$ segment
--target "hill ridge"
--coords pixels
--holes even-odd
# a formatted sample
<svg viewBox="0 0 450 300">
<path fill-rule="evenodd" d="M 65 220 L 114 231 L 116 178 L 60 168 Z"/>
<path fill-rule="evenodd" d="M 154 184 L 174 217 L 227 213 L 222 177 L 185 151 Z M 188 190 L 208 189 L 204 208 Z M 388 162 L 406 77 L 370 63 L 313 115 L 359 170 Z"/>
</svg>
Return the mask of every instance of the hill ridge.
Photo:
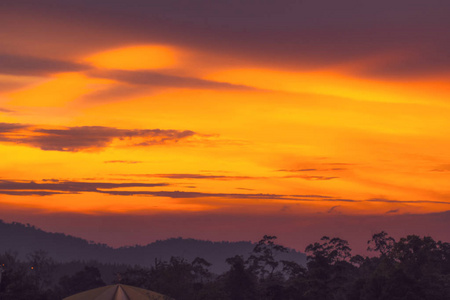
<svg viewBox="0 0 450 300">
<path fill-rule="evenodd" d="M 169 260 L 173 255 L 191 261 L 197 257 L 201 257 L 212 263 L 211 271 L 215 273 L 221 273 L 229 268 L 224 259 L 238 255 L 248 256 L 255 244 L 249 241 L 240 241 L 236 242 L 201 240 L 190 238 L 174 237 L 163 240 L 157 240 L 146 245 L 123 246 L 118 248 L 114 248 L 106 244 L 97 243 L 62 233 L 48 232 L 29 224 L 24 224 L 16 222 L 6 223 L 0 220 L 0 253 L 8 251 L 16 251 L 21 258 L 36 250 L 45 250 L 55 261 L 66 262 L 75 260 L 84 261 L 90 261 L 95 260 L 102 263 L 113 263 L 144 266 L 148 267 L 154 264 L 155 259 L 164 260 Z M 303 265 L 307 262 L 305 254 L 289 248 L 289 252 L 280 254 L 279 258 L 282 259 L 295 261 Z"/>
</svg>

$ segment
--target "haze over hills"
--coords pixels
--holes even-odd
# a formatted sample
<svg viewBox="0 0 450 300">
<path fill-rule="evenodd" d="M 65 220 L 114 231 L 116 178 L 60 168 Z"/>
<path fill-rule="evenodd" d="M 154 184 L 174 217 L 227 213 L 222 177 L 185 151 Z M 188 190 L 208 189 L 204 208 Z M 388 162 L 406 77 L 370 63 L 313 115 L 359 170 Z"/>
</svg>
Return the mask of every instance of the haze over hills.
<svg viewBox="0 0 450 300">
<path fill-rule="evenodd" d="M 64 262 L 76 260 L 88 261 L 93 260 L 104 263 L 112 263 L 133 265 L 150 266 L 155 263 L 155 259 L 164 260 L 169 260 L 171 256 L 181 257 L 191 261 L 197 257 L 203 258 L 212 264 L 211 271 L 218 274 L 226 271 L 229 267 L 225 260 L 236 255 L 248 256 L 255 244 L 247 241 L 235 242 L 215 242 L 191 239 L 175 238 L 157 241 L 144 246 L 139 245 L 128 247 L 113 248 L 105 244 L 99 244 L 61 233 L 46 232 L 29 224 L 14 223 L 6 223 L 0 220 L 0 253 L 7 251 L 17 251 L 21 258 L 36 250 L 45 250 L 55 261 Z M 306 254 L 290 249 L 288 253 L 282 253 L 277 257 L 281 260 L 295 261 L 303 265 L 306 265 Z"/>
</svg>

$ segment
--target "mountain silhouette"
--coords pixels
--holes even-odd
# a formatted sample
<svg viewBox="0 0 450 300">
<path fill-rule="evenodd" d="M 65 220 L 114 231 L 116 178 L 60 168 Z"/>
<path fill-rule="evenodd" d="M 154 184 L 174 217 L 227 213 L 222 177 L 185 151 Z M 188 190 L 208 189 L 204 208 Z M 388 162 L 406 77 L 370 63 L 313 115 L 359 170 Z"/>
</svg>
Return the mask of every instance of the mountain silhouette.
<svg viewBox="0 0 450 300">
<path fill-rule="evenodd" d="M 159 240 L 144 246 L 137 245 L 117 248 L 113 248 L 105 244 L 96 243 L 61 233 L 53 233 L 44 231 L 29 224 L 14 223 L 6 223 L 0 220 L 0 253 L 8 251 L 18 252 L 19 257 L 24 258 L 30 253 L 36 250 L 43 250 L 56 261 L 60 262 L 79 261 L 97 261 L 101 263 L 136 265 L 148 267 L 155 264 L 156 260 L 168 261 L 173 256 L 184 258 L 190 262 L 197 257 L 203 258 L 212 264 L 210 269 L 213 273 L 220 274 L 229 269 L 229 265 L 225 262 L 226 258 L 233 257 L 238 254 L 247 257 L 256 245 L 248 241 L 232 242 L 216 242 L 192 239 L 172 238 L 165 240 Z M 293 261 L 306 266 L 306 254 L 290 249 L 288 253 L 280 253 L 277 259 Z"/>
</svg>

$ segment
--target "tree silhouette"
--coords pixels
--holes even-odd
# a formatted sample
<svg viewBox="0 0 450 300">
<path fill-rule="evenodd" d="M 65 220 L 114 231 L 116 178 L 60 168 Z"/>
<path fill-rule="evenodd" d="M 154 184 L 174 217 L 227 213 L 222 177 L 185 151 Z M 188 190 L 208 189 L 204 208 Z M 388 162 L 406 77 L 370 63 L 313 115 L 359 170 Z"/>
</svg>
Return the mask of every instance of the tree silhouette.
<svg viewBox="0 0 450 300">
<path fill-rule="evenodd" d="M 105 286 L 105 282 L 102 280 L 100 272 L 97 267 L 90 266 L 86 266 L 83 270 L 76 273 L 72 276 L 65 276 L 60 279 L 59 284 L 63 297 L 82 292 L 87 290 L 92 289 L 103 286 Z"/>
<path fill-rule="evenodd" d="M 369 251 L 373 251 L 380 252 L 381 256 L 390 255 L 391 252 L 395 244 L 395 239 L 389 236 L 386 232 L 382 231 L 382 232 L 374 234 L 372 237 L 372 239 L 367 242 L 369 245 L 367 249 Z"/>
<path fill-rule="evenodd" d="M 152 290 L 180 300 L 295 300 L 450 300 L 450 244 L 427 237 L 409 235 L 396 241 L 384 231 L 373 235 L 368 245 L 375 255 L 370 257 L 352 256 L 348 242 L 339 238 L 324 237 L 318 242 L 308 245 L 306 249 L 308 259 L 306 268 L 296 262 L 277 259 L 277 255 L 289 251 L 284 247 L 276 243 L 276 237 L 266 235 L 254 247 L 247 259 L 239 255 L 225 259 L 230 268 L 221 275 L 213 274 L 209 271 L 211 264 L 203 258 L 197 257 L 190 263 L 183 258 L 173 257 L 166 261 L 156 260 L 154 265 L 148 268 L 140 266 L 121 268 L 115 281 Z M 104 285 L 102 277 L 106 270 L 113 272 L 114 268 L 97 263 L 87 266 L 80 262 L 56 263 L 45 252 L 37 251 L 30 254 L 24 262 L 19 260 L 17 254 L 8 252 L 0 255 L 0 266 L 3 271 L 0 283 L 0 300 L 58 300 L 66 296 Z M 83 270 L 74 274 L 68 271 L 81 266 L 85 266 Z M 60 284 L 55 284 L 58 277 Z"/>
<path fill-rule="evenodd" d="M 225 288 L 230 298 L 230 299 L 243 300 L 247 300 L 256 299 L 256 290 L 257 276 L 250 270 L 252 269 L 246 267 L 246 264 L 242 256 L 236 256 L 229 258 L 225 261 L 230 265 L 230 270 L 224 274 Z"/>
<path fill-rule="evenodd" d="M 276 236 L 272 236 L 264 235 L 263 239 L 258 242 L 255 246 L 250 256 L 247 261 L 253 271 L 262 279 L 273 276 L 280 263 L 276 258 L 277 254 L 282 253 L 288 252 L 287 248 L 281 245 L 275 244 Z"/>
<path fill-rule="evenodd" d="M 325 236 L 321 238 L 321 243 L 317 242 L 306 247 L 308 262 L 308 274 L 307 278 L 308 286 L 308 290 L 305 294 L 307 299 L 330 299 L 334 298 L 338 299 L 342 298 L 349 288 L 348 283 L 354 275 L 354 271 L 355 267 L 350 263 L 351 251 L 347 241 L 339 238 L 331 238 Z"/>
</svg>

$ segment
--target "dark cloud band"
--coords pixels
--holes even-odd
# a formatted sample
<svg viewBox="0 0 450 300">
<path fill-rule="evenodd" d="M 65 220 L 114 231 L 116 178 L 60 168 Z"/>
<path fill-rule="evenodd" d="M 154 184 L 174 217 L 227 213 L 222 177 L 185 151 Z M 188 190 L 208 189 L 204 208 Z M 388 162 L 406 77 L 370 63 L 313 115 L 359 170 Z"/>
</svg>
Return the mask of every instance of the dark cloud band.
<svg viewBox="0 0 450 300">
<path fill-rule="evenodd" d="M 408 77 L 413 75 L 440 73 L 449 69 L 450 63 L 448 56 L 450 46 L 447 38 L 450 34 L 449 1 L 432 0 L 424 2 L 420 0 L 341 1 L 328 0 L 324 1 L 304 1 L 286 0 L 261 2 L 257 1 L 164 1 L 123 0 L 112 3 L 106 0 L 90 1 L 67 1 L 41 0 L 37 6 L 34 0 L 17 1 L 6 0 L 1 3 L 0 27 L 11 28 L 11 38 L 19 32 L 25 35 L 22 39 L 37 37 L 41 43 L 52 42 L 59 40 L 76 44 L 76 49 L 67 49 L 86 53 L 92 50 L 93 45 L 104 48 L 117 48 L 117 40 L 142 43 L 158 43 L 171 44 L 212 53 L 222 53 L 254 65 L 263 64 L 279 67 L 311 69 L 348 63 L 385 55 L 398 57 L 373 66 L 369 64 L 358 69 L 355 73 L 369 76 Z M 11 16 L 21 15 L 24 22 L 13 22 Z M 67 69 L 65 65 L 47 63 L 57 69 Z M 50 25 L 42 25 L 42 18 Z M 41 69 L 38 62 L 33 69 Z M 8 41 L 8 32 L 3 39 Z M 63 42 L 60 47 L 68 47 Z M 47 29 L 52 29 L 51 35 Z"/>
<path fill-rule="evenodd" d="M 0 73 L 4 74 L 15 75 L 45 75 L 53 73 L 66 72 L 81 71 L 85 70 L 89 68 L 89 66 L 84 65 L 76 63 L 41 58 L 26 56 L 20 56 L 4 54 L 0 54 Z"/>
<path fill-rule="evenodd" d="M 139 187 L 143 188 L 168 186 L 168 183 L 119 183 L 97 182 L 66 181 L 51 180 L 49 183 L 49 180 L 39 183 L 32 181 L 18 181 L 0 180 L 0 194 L 13 195 L 37 195 L 44 196 L 58 194 L 76 194 L 84 192 L 93 192 L 100 193 L 104 190 L 123 188 L 135 188 Z"/>
<path fill-rule="evenodd" d="M 179 141 L 195 135 L 195 132 L 188 130 L 181 131 L 177 130 L 147 129 L 120 129 L 112 127 L 94 126 L 62 127 L 54 129 L 42 128 L 35 126 L 23 124 L 7 123 L 0 123 L 0 142 L 31 146 L 39 148 L 43 150 L 64 151 L 74 152 L 86 150 L 99 149 L 107 147 L 116 139 L 122 140 L 127 139 L 131 141 L 133 145 L 145 146 L 160 145 Z"/>
<path fill-rule="evenodd" d="M 210 174 L 204 174 L 184 173 L 186 174 L 178 173 L 172 174 L 114 174 L 117 175 L 131 177 L 140 177 L 157 178 L 180 179 L 198 179 L 221 180 L 237 180 L 258 179 L 264 179 L 264 177 L 241 176 L 214 175 Z"/>
<path fill-rule="evenodd" d="M 121 70 L 103 71 L 97 70 L 88 73 L 94 77 L 107 78 L 126 83 L 136 85 L 143 85 L 151 87 L 170 87 L 183 88 L 206 89 L 223 89 L 227 90 L 231 89 L 248 90 L 254 89 L 246 86 L 245 86 L 207 80 L 190 77 L 185 77 L 170 75 L 149 71 L 125 71 Z"/>
</svg>

